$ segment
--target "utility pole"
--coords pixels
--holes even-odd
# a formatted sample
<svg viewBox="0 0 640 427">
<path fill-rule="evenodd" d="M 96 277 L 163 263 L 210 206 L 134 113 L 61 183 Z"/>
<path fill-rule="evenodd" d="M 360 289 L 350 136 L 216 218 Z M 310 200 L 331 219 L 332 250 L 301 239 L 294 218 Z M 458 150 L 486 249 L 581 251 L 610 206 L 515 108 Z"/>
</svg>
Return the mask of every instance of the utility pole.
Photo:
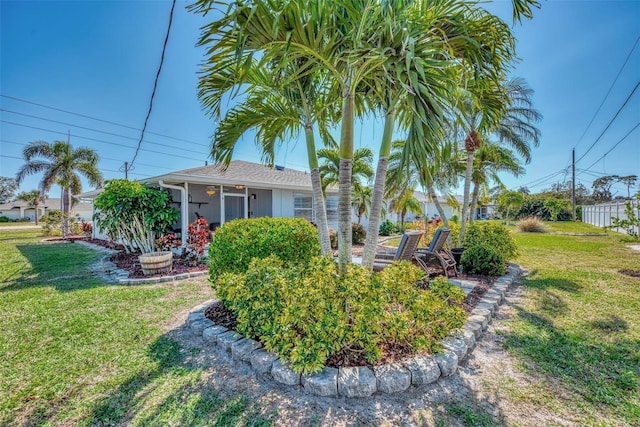
<svg viewBox="0 0 640 427">
<path fill-rule="evenodd" d="M 575 148 L 573 148 L 572 151 L 572 189 L 571 193 L 572 211 L 572 217 L 573 221 L 576 221 L 576 209 L 575 188 L 576 187 L 575 180 Z"/>
<path fill-rule="evenodd" d="M 130 163 L 126 162 L 125 161 L 124 166 L 125 179 L 128 180 L 128 164 Z"/>
</svg>

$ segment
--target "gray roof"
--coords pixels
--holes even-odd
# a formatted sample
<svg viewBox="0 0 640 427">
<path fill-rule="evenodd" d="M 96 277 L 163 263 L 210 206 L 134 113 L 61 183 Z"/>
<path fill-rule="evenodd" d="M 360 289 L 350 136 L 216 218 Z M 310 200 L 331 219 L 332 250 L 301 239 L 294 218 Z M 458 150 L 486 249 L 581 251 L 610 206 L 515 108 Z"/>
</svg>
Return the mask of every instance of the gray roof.
<svg viewBox="0 0 640 427">
<path fill-rule="evenodd" d="M 272 168 L 261 164 L 238 160 L 232 160 L 226 169 L 218 164 L 199 167 L 173 172 L 167 174 L 141 180 L 145 183 L 153 183 L 161 180 L 168 183 L 180 183 L 185 182 L 205 184 L 242 185 L 259 188 L 275 188 L 311 191 L 311 177 L 309 173 L 292 169 L 276 167 Z M 331 193 L 334 189 L 328 189 Z"/>
</svg>

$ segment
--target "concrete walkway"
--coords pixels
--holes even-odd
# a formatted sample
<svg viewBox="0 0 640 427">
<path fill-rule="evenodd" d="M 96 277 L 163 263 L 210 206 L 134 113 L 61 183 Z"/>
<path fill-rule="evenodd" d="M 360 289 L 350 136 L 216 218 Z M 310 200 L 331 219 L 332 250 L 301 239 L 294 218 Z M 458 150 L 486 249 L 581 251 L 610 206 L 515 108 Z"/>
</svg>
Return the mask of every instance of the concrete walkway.
<svg viewBox="0 0 640 427">
<path fill-rule="evenodd" d="M 42 229 L 41 225 L 19 225 L 15 226 L 0 226 L 0 231 L 7 230 L 13 230 L 32 229 Z"/>
</svg>

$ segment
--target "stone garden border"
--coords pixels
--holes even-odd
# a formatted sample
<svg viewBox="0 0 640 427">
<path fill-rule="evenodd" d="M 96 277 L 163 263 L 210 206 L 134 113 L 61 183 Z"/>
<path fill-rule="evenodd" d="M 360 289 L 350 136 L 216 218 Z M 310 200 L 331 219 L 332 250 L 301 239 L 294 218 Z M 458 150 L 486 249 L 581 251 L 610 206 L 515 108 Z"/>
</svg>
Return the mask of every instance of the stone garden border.
<svg viewBox="0 0 640 427">
<path fill-rule="evenodd" d="M 324 368 L 317 374 L 297 374 L 275 354 L 265 350 L 259 342 L 243 337 L 235 332 L 216 324 L 205 316 L 205 311 L 216 299 L 207 301 L 195 307 L 189 312 L 185 325 L 191 332 L 202 337 L 205 343 L 222 351 L 229 352 L 235 360 L 249 364 L 256 373 L 269 375 L 279 383 L 292 386 L 302 385 L 303 389 L 314 395 L 333 397 L 367 397 L 377 392 L 386 393 L 398 393 L 407 390 L 411 385 L 415 386 L 432 383 L 443 377 L 449 376 L 457 372 L 459 363 L 473 350 L 476 342 L 486 330 L 492 318 L 504 300 L 506 292 L 523 273 L 519 265 L 509 263 L 505 276 L 500 277 L 486 293 L 471 313 L 460 332 L 443 340 L 444 352 L 433 356 L 415 356 L 402 362 L 375 366 L 373 370 L 367 367 Z"/>
</svg>

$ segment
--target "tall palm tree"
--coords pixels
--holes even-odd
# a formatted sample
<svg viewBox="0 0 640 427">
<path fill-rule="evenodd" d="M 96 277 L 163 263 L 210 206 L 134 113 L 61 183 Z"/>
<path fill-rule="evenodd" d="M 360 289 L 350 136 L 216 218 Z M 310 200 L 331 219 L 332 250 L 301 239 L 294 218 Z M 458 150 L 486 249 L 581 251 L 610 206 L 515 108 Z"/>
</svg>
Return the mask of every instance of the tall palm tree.
<svg viewBox="0 0 640 427">
<path fill-rule="evenodd" d="M 473 176 L 474 154 L 482 145 L 484 141 L 493 136 L 497 137 L 501 144 L 511 146 L 529 164 L 531 157 L 531 145 L 535 146 L 539 145 L 540 131 L 534 124 L 541 120 L 541 115 L 533 106 L 532 96 L 533 92 L 524 79 L 517 78 L 487 86 L 485 81 L 472 81 L 470 85 L 472 89 L 460 104 L 460 117 L 466 132 L 464 140 L 464 146 L 466 153 L 466 165 L 460 237 L 459 244 L 462 244 L 471 209 L 470 202 L 470 189 Z"/>
<path fill-rule="evenodd" d="M 319 167 L 323 192 L 330 185 L 339 185 L 340 154 L 337 148 L 326 148 L 318 150 L 317 154 L 318 158 L 323 160 L 323 164 Z M 365 186 L 370 180 L 374 174 L 372 166 L 373 160 L 373 154 L 370 148 L 364 147 L 355 150 L 353 156 L 352 175 L 351 179 L 353 188 Z"/>
<path fill-rule="evenodd" d="M 407 188 L 405 190 L 399 193 L 395 194 L 395 196 L 391 198 L 389 208 L 392 211 L 400 214 L 401 229 L 404 229 L 404 224 L 406 215 L 408 212 L 412 212 L 417 215 L 422 215 L 422 208 L 419 201 L 414 195 L 414 190 Z"/>
<path fill-rule="evenodd" d="M 38 225 L 39 215 L 39 205 L 45 202 L 46 198 L 46 194 L 43 193 L 39 190 L 36 189 L 28 192 L 23 192 L 19 193 L 16 197 L 17 200 L 21 200 L 27 202 L 29 206 L 33 206 L 35 210 L 35 225 Z"/>
<path fill-rule="evenodd" d="M 288 85 L 288 76 L 295 72 L 301 65 L 293 63 L 285 70 L 275 68 L 269 64 L 260 64 L 256 61 L 252 61 L 248 69 L 237 70 L 231 74 L 243 74 L 247 77 L 244 81 L 243 101 L 229 110 L 218 126 L 212 143 L 211 154 L 212 159 L 226 165 L 230 162 L 237 142 L 244 133 L 252 129 L 256 129 L 256 143 L 262 154 L 264 162 L 273 165 L 274 159 L 274 150 L 277 142 L 296 136 L 304 131 L 307 153 L 312 185 L 313 203 L 321 248 L 324 256 L 332 253 L 324 199 L 313 128 L 317 126 L 323 140 L 330 145 L 336 145 L 328 130 L 328 125 L 336 112 L 331 103 L 327 103 L 326 90 L 326 79 L 319 74 L 299 79 Z M 210 73 L 201 77 L 199 85 L 201 97 L 206 108 L 215 116 L 215 111 L 210 111 L 220 96 L 238 91 L 237 84 L 224 83 L 228 78 L 229 69 L 223 75 Z"/>
<path fill-rule="evenodd" d="M 353 132 L 356 109 L 364 105 L 381 110 L 385 117 L 385 130 L 380 150 L 379 176 L 375 180 L 371 217 L 374 222 L 379 221 L 385 180 L 386 163 L 396 116 L 401 124 L 404 120 L 403 115 L 406 110 L 425 124 L 435 119 L 450 99 L 451 86 L 457 81 L 457 75 L 451 71 L 462 63 L 471 64 L 479 70 L 489 68 L 499 75 L 513 55 L 513 39 L 507 25 L 474 3 L 413 1 L 405 2 L 382 2 L 374 0 L 292 0 L 277 2 L 270 0 L 238 0 L 228 7 L 225 14 L 204 27 L 199 44 L 208 47 L 209 57 L 203 69 L 204 73 L 225 73 L 233 63 L 238 70 L 247 69 L 255 57 L 262 63 L 272 62 L 284 69 L 293 61 L 301 61 L 305 64 L 291 76 L 291 81 L 311 75 L 320 70 L 327 73 L 332 83 L 330 94 L 341 102 L 340 135 L 338 262 L 342 272 L 351 260 L 351 183 L 354 148 Z M 210 12 L 218 13 L 216 0 L 198 0 L 190 9 L 204 15 Z M 378 230 L 368 234 L 363 263 L 370 258 L 372 264 Z M 246 77 L 244 73 L 229 74 L 229 80 L 242 85 Z M 517 13 L 527 16 L 529 0 L 517 0 L 523 6 Z M 224 98 L 219 96 L 211 106 L 212 111 L 219 111 Z M 424 126 L 412 126 L 409 131 L 421 132 Z"/>
<path fill-rule="evenodd" d="M 22 152 L 26 163 L 17 171 L 16 180 L 19 184 L 28 175 L 39 173 L 44 173 L 40 183 L 40 190 L 46 194 L 55 183 L 62 187 L 61 209 L 63 213 L 63 237 L 66 238 L 69 234 L 69 217 L 72 204 L 72 195 L 80 193 L 82 189 L 80 175 L 84 176 L 90 184 L 97 188 L 102 185 L 103 179 L 101 172 L 97 169 L 98 156 L 95 151 L 88 148 L 82 147 L 75 149 L 66 141 L 57 141 L 50 143 L 43 141 L 38 141 L 28 144 Z"/>
<path fill-rule="evenodd" d="M 499 176 L 499 172 L 507 172 L 517 177 L 525 172 L 520 160 L 513 151 L 494 142 L 484 143 L 475 153 L 474 158 L 474 167 L 472 179 L 474 187 L 471 202 L 471 206 L 472 212 L 474 212 L 478 202 L 480 191 L 482 187 L 487 187 L 490 181 L 502 186 L 502 183 Z M 473 222 L 473 213 L 470 216 L 470 222 Z"/>
</svg>

